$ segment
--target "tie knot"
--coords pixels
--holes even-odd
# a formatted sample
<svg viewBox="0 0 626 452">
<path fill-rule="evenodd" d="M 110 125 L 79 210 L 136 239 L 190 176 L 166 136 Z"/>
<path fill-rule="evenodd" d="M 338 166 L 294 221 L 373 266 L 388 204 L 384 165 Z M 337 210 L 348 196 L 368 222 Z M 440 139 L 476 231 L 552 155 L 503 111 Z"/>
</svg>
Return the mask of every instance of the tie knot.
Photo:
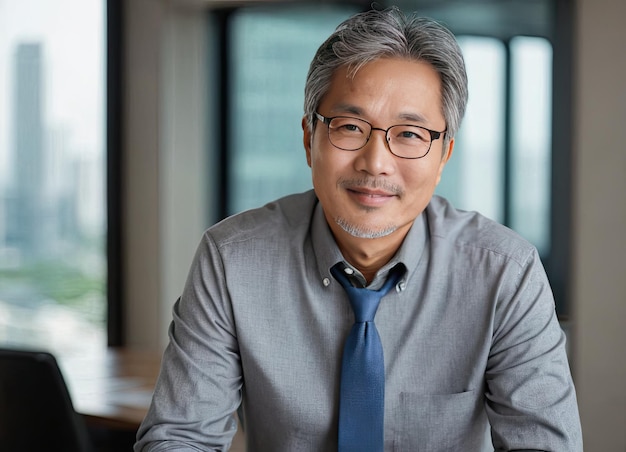
<svg viewBox="0 0 626 452">
<path fill-rule="evenodd" d="M 382 297 L 386 295 L 396 284 L 400 277 L 400 272 L 395 268 L 390 271 L 386 281 L 380 289 L 376 290 L 371 290 L 364 288 L 358 288 L 353 286 L 348 277 L 344 272 L 342 264 L 337 264 L 331 268 L 331 273 L 336 280 L 342 285 L 348 296 L 357 323 L 373 321 Z"/>
</svg>

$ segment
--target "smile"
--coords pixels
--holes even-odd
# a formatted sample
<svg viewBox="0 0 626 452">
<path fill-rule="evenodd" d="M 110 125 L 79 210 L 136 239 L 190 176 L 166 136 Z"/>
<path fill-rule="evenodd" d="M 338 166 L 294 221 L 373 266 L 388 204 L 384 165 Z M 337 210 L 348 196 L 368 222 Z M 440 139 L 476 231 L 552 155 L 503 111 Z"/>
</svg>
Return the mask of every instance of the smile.
<svg viewBox="0 0 626 452">
<path fill-rule="evenodd" d="M 392 193 L 380 192 L 373 192 L 368 190 L 354 189 L 349 189 L 347 190 L 353 192 L 356 194 L 360 195 L 374 198 L 385 197 L 392 197 L 396 195 Z"/>
<path fill-rule="evenodd" d="M 389 192 L 364 188 L 346 188 L 346 191 L 351 198 L 358 204 L 364 207 L 370 208 L 381 207 L 393 200 L 398 195 Z"/>
</svg>

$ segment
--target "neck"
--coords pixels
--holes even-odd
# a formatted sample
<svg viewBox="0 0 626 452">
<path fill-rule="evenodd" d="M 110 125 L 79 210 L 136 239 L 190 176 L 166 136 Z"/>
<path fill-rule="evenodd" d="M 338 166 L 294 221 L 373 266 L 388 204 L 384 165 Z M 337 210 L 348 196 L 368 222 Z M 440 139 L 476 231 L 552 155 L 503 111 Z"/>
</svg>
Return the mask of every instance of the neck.
<svg viewBox="0 0 626 452">
<path fill-rule="evenodd" d="M 331 226 L 335 239 L 342 254 L 346 260 L 363 274 L 368 284 L 371 282 L 379 269 L 391 260 L 401 245 L 411 225 L 397 230 L 388 236 L 372 239 L 358 238 L 351 235 L 335 225 Z"/>
</svg>

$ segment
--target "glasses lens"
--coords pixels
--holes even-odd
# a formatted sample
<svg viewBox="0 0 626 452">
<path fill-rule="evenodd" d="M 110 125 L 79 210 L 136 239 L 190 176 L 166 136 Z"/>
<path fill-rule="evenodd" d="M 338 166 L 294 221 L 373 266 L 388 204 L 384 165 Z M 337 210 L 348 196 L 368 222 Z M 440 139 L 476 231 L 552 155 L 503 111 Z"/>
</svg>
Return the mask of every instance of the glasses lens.
<svg viewBox="0 0 626 452">
<path fill-rule="evenodd" d="M 355 150 L 359 149 L 365 145 L 371 132 L 371 126 L 365 121 L 349 117 L 335 117 L 330 122 L 328 129 L 330 142 L 335 146 L 344 150 Z"/>
<path fill-rule="evenodd" d="M 429 131 L 423 128 L 417 126 L 403 125 L 398 125 L 390 128 L 388 132 L 388 142 L 391 150 L 396 156 L 407 158 L 420 158 L 427 154 L 431 145 L 431 136 Z"/>
</svg>

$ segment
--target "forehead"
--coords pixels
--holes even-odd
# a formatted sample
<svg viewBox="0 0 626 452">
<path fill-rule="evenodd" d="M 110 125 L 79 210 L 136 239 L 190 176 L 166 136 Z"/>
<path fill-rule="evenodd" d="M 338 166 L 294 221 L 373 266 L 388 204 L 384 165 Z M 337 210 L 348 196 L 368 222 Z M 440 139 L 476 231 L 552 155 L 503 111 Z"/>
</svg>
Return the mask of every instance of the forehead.
<svg viewBox="0 0 626 452">
<path fill-rule="evenodd" d="M 408 115 L 424 117 L 424 121 L 432 125 L 443 123 L 441 103 L 441 80 L 436 70 L 428 62 L 396 58 L 381 58 L 365 64 L 352 72 L 348 66 L 340 66 L 332 76 L 330 85 L 319 106 L 327 114 L 344 114 L 349 113 L 372 118 L 397 118 Z"/>
</svg>

